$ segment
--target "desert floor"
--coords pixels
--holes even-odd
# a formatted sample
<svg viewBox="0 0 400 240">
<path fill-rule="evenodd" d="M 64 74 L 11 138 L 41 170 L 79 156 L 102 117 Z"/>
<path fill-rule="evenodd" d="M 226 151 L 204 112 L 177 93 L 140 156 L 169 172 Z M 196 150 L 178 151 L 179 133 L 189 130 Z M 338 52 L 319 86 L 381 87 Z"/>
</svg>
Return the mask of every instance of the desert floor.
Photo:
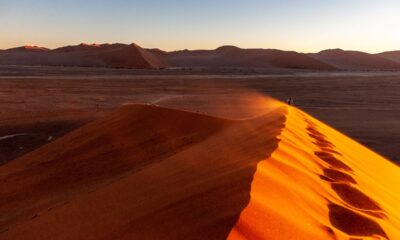
<svg viewBox="0 0 400 240">
<path fill-rule="evenodd" d="M 213 115 L 235 118 L 244 118 L 258 114 L 256 105 L 252 112 L 243 112 L 241 107 L 252 103 L 253 97 L 259 94 L 268 95 L 283 101 L 291 95 L 294 99 L 295 105 L 300 108 L 386 157 L 400 163 L 400 73 L 392 72 L 327 72 L 323 73 L 303 72 L 290 72 L 236 71 L 222 70 L 215 71 L 187 70 L 136 71 L 75 68 L 5 67 L 0 67 L 0 163 L 5 163 L 50 141 L 126 103 L 147 103 L 202 112 Z"/>
</svg>

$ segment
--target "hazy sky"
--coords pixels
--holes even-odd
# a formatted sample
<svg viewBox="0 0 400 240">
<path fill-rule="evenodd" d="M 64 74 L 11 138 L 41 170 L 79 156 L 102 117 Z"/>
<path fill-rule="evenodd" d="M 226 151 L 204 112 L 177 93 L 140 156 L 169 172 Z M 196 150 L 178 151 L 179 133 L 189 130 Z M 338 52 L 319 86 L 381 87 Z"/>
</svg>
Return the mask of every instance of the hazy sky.
<svg viewBox="0 0 400 240">
<path fill-rule="evenodd" d="M 400 49 L 400 0 L 392 0 L 250 0 L 125 0 L 82 0 L 78 1 L 68 0 L 0 0 L 0 49 L 24 45 L 38 45 L 52 48 L 60 46 L 82 43 L 97 43 L 114 42 L 129 43 L 134 42 L 144 47 L 157 47 L 164 50 L 189 49 L 211 49 L 223 45 L 235 45 L 245 48 L 274 48 L 307 52 L 313 52 L 328 48 L 352 49 L 373 52 Z"/>
</svg>

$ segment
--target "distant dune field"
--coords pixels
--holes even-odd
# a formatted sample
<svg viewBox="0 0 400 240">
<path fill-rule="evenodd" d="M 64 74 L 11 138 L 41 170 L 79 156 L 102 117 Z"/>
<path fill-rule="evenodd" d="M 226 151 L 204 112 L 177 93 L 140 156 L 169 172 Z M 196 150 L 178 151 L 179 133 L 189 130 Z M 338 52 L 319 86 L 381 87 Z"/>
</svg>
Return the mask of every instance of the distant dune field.
<svg viewBox="0 0 400 240">
<path fill-rule="evenodd" d="M 152 69 L 163 68 L 167 66 L 165 61 L 135 44 L 126 45 L 124 44 L 104 44 L 98 45 L 94 44 L 90 45 L 86 44 L 79 44 L 81 45 L 63 47 L 52 50 L 34 46 L 27 46 L 5 50 L 0 53 L 0 65 L 24 65 L 47 66 L 69 66 L 92 67 L 126 68 L 137 69 Z"/>
<path fill-rule="evenodd" d="M 222 68 L 229 68 L 250 69 L 254 68 L 275 70 L 292 69 L 327 71 L 341 70 L 400 71 L 400 55 L 398 51 L 386 52 L 378 54 L 373 54 L 357 51 L 347 51 L 340 49 L 330 49 L 311 54 L 292 51 L 287 51 L 275 49 L 245 49 L 234 46 L 224 46 L 211 50 L 183 50 L 167 52 L 159 49 L 146 49 L 134 44 L 83 44 L 52 49 L 35 46 L 24 46 L 0 51 L 0 65 L 54 66 L 113 68 L 136 69 L 162 69 L 166 68 L 179 69 L 203 68 L 207 69 Z"/>
</svg>

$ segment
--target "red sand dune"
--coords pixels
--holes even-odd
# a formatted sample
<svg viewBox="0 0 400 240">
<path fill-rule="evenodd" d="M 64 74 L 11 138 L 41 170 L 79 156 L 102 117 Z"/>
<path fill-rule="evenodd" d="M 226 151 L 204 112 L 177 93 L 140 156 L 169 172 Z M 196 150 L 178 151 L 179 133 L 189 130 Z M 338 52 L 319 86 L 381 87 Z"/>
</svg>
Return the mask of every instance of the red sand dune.
<svg viewBox="0 0 400 240">
<path fill-rule="evenodd" d="M 400 70 L 400 63 L 384 58 L 380 55 L 375 55 L 357 51 L 347 51 L 340 49 L 328 49 L 330 50 L 325 50 L 318 53 L 308 55 L 312 57 L 327 64 L 334 66 L 339 69 L 354 70 Z"/>
<path fill-rule="evenodd" d="M 381 57 L 384 58 L 400 63 L 400 51 L 387 51 L 389 52 L 385 52 L 377 54 L 376 55 Z"/>
<path fill-rule="evenodd" d="M 188 50 L 172 52 L 168 53 L 168 60 L 172 66 L 189 67 L 236 67 L 247 68 L 251 67 L 268 68 L 292 68 L 305 69 L 328 70 L 336 69 L 328 64 L 327 64 L 314 59 L 306 55 L 292 51 L 286 51 L 271 49 L 243 49 L 233 46 L 225 46 L 212 50 L 202 50 L 188 51 Z"/>
<path fill-rule="evenodd" d="M 127 105 L 106 117 L 90 123 L 43 147 L 0 167 L 0 239 L 226 239 L 400 239 L 400 211 L 397 206 L 400 199 L 400 169 L 392 163 L 301 111 L 276 101 L 267 100 L 263 103 L 270 111 L 258 117 L 242 120 L 229 120 L 188 112 L 146 105 Z"/>
<path fill-rule="evenodd" d="M 285 126 L 278 137 L 280 141 L 278 147 L 266 161 L 259 162 L 252 182 L 250 202 L 243 211 L 235 227 L 229 235 L 229 239 L 400 239 L 400 211 L 396 204 L 400 199 L 400 168 L 394 164 L 303 112 L 290 106 L 286 119 Z"/>
<path fill-rule="evenodd" d="M 339 49 L 330 49 L 316 53 L 306 54 L 293 51 L 286 51 L 274 49 L 244 49 L 233 46 L 223 46 L 213 50 L 187 50 L 166 52 L 156 48 L 152 49 L 144 49 L 135 44 L 83 44 L 61 47 L 53 50 L 36 46 L 26 46 L 4 50 L 0 50 L 0 65 L 20 65 L 98 67 L 141 69 L 157 69 L 169 67 L 202 68 L 255 68 L 278 69 L 336 70 L 400 70 L 400 55 L 398 51 L 386 52 L 378 54 L 372 54 L 356 51 L 346 51 Z"/>
<path fill-rule="evenodd" d="M 27 45 L 26 46 L 18 47 L 5 50 L 3 51 L 6 52 L 46 52 L 50 50 L 50 49 L 42 47 L 37 46 L 33 46 Z"/>
<path fill-rule="evenodd" d="M 133 236 L 140 239 L 154 239 L 205 238 L 218 239 L 225 238 L 248 201 L 251 180 L 257 163 L 268 156 L 277 145 L 276 135 L 278 135 L 284 121 L 283 110 L 277 109 L 270 115 L 247 121 L 236 121 L 220 119 L 198 114 L 149 106 L 126 106 L 106 118 L 89 124 L 56 141 L 2 167 L 0 171 L 2 197 L 0 207 L 0 211 L 4 217 L 0 229 L 0 239 L 19 238 L 44 239 L 42 238 L 89 239 L 129 239 Z M 43 228 L 43 224 L 52 224 L 51 228 Z"/>
<path fill-rule="evenodd" d="M 0 54 L 0 65 L 31 65 L 54 66 L 72 66 L 95 67 L 130 68 L 137 69 L 151 69 L 164 68 L 168 65 L 161 57 L 146 50 L 135 44 L 125 45 L 127 44 L 104 44 L 100 45 L 94 44 L 82 44 L 75 46 L 68 46 L 52 50 L 36 47 L 24 47 L 6 50 Z"/>
<path fill-rule="evenodd" d="M 62 110 L 54 111 L 48 112 L 43 112 L 37 111 L 28 115 L 25 113 L 20 112 L 16 113 L 8 112 L 4 116 L 0 123 L 0 166 L 35 149 L 54 140 L 75 129 L 99 117 L 104 116 L 102 112 L 86 110 L 70 110 L 64 111 Z"/>
</svg>

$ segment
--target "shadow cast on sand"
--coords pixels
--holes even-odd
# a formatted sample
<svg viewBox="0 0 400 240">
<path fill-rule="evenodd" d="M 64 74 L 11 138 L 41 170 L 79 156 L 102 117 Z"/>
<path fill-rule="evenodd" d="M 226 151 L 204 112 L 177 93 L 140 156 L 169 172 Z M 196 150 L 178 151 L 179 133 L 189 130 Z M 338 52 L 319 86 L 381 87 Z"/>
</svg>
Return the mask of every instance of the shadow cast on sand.
<svg viewBox="0 0 400 240">
<path fill-rule="evenodd" d="M 377 222 L 363 216 L 347 208 L 338 205 L 333 203 L 328 204 L 329 212 L 329 218 L 333 226 L 350 235 L 359 236 L 371 236 L 376 235 L 381 236 L 388 239 L 388 237 L 382 228 Z"/>
<path fill-rule="evenodd" d="M 348 184 L 344 183 L 332 183 L 331 186 L 332 188 L 342 199 L 344 201 L 350 205 L 357 208 L 367 210 L 382 210 L 373 200 L 356 188 Z"/>
<path fill-rule="evenodd" d="M 82 239 L 90 235 L 94 239 L 225 239 L 237 221 L 242 211 L 249 203 L 251 184 L 259 162 L 267 159 L 278 146 L 280 133 L 286 121 L 286 108 L 277 109 L 263 116 L 239 121 L 218 118 L 196 113 L 145 105 L 128 105 L 107 116 L 90 123 L 43 147 L 11 162 L 0 168 L 0 188 L 3 194 L 0 200 L 0 211 L 6 220 L 0 222 L 0 239 Z M 85 226 L 76 231 L 63 231 L 77 226 Z M 34 232 L 35 238 L 31 237 Z"/>
<path fill-rule="evenodd" d="M 350 167 L 341 161 L 337 159 L 334 155 L 326 152 L 318 151 L 314 153 L 314 154 L 322 160 L 330 165 L 331 167 L 340 169 L 345 170 L 351 172 L 353 171 Z"/>
<path fill-rule="evenodd" d="M 324 174 L 320 176 L 322 176 L 326 177 L 331 182 L 340 182 L 356 184 L 356 182 L 353 177 L 350 176 L 350 175 L 338 170 L 330 168 L 326 168 L 322 170 Z"/>
</svg>

